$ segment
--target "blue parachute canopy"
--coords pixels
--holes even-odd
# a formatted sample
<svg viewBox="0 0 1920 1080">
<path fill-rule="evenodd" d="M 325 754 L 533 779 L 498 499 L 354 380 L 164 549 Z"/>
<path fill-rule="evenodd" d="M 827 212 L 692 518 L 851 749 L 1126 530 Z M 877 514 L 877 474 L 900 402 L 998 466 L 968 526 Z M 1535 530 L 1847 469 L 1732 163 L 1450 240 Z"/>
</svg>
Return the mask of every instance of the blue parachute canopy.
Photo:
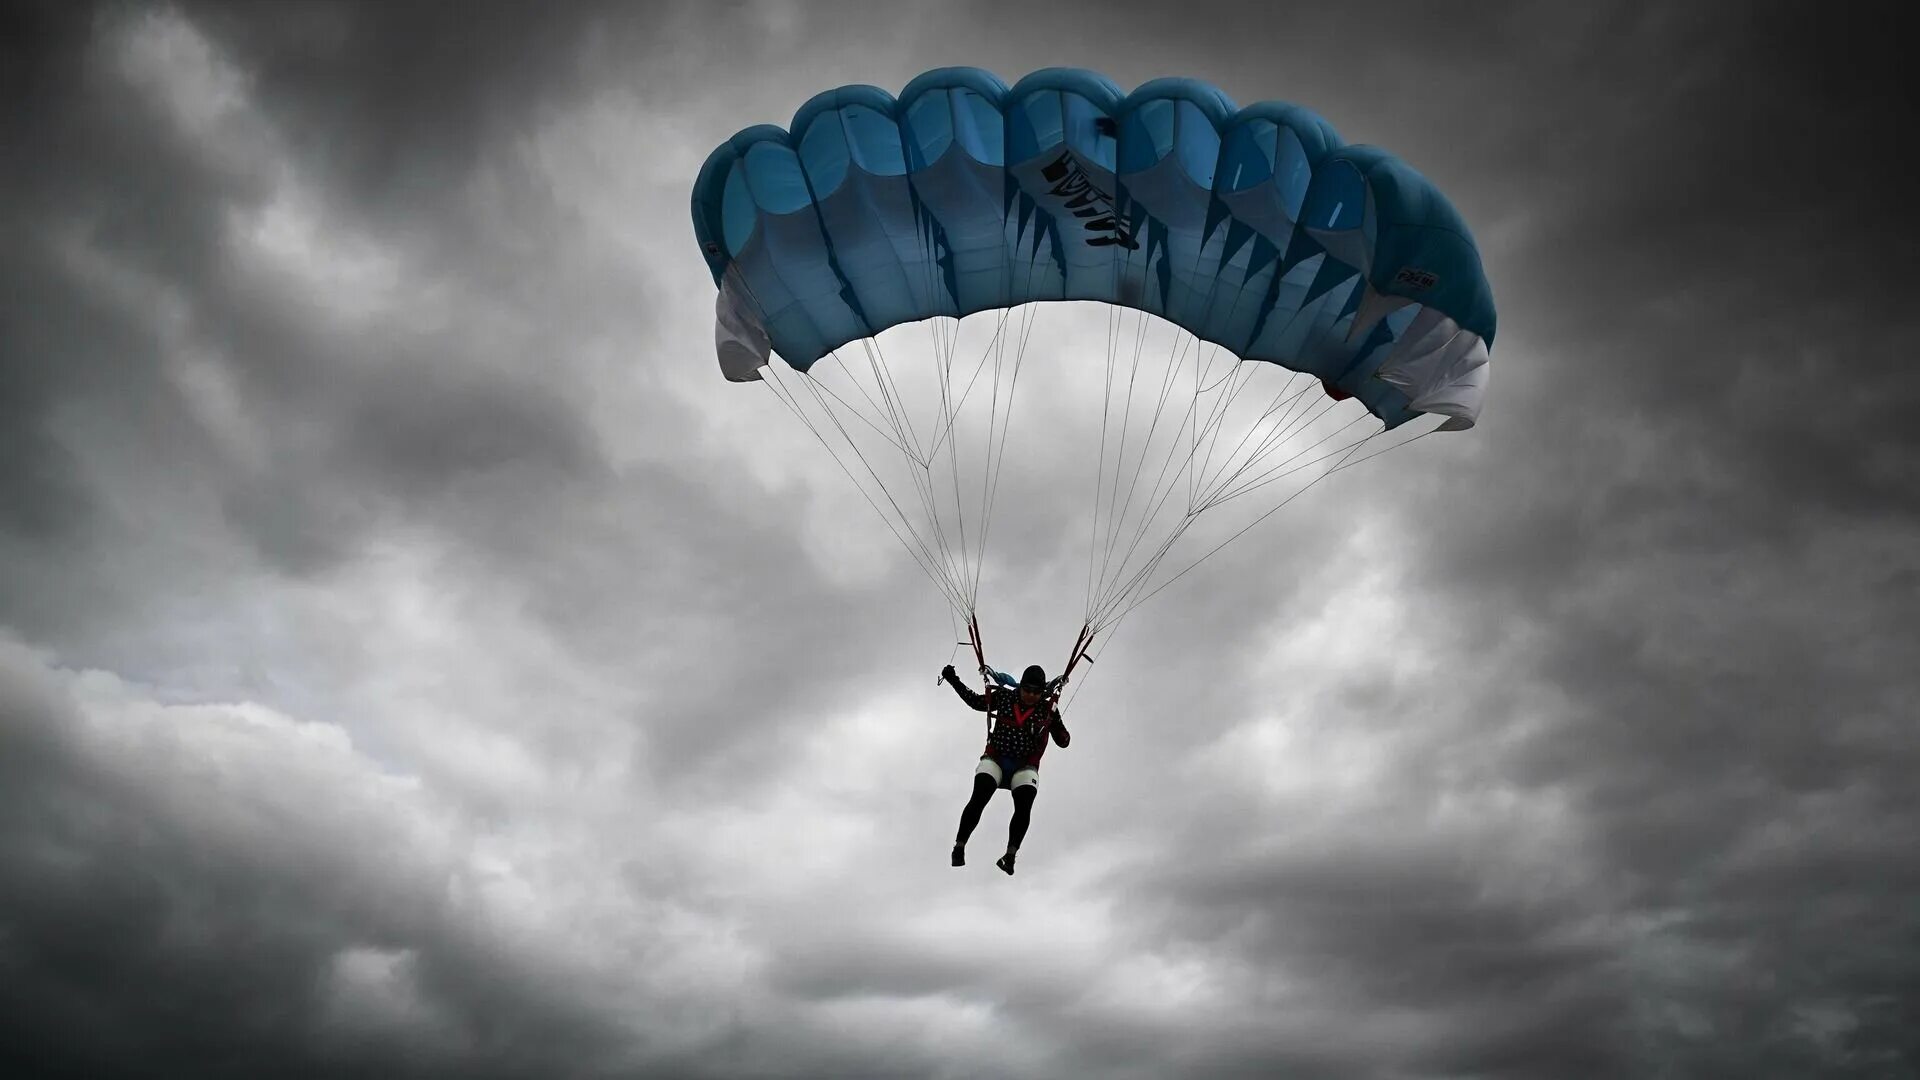
<svg viewBox="0 0 1920 1080">
<path fill-rule="evenodd" d="M 731 380 L 755 379 L 772 350 L 801 371 L 836 348 L 901 323 L 1051 300 L 1096 300 L 1150 312 L 1245 359 L 1268 361 L 1319 377 L 1334 396 L 1357 398 L 1390 429 L 1423 412 L 1444 415 L 1449 429 L 1473 425 L 1484 391 L 1496 313 L 1477 249 L 1459 214 L 1425 178 L 1384 150 L 1343 144 L 1330 125 L 1306 109 L 1274 100 L 1240 108 L 1218 89 L 1193 79 L 1154 79 L 1128 94 L 1099 74 L 1077 69 L 1042 69 L 1010 87 L 984 69 L 944 67 L 914 78 L 897 97 L 872 86 L 847 86 L 820 94 L 801 107 L 786 130 L 765 124 L 743 130 L 715 150 L 699 173 L 691 200 L 696 237 L 720 290 L 717 337 L 723 369 Z"/>
</svg>

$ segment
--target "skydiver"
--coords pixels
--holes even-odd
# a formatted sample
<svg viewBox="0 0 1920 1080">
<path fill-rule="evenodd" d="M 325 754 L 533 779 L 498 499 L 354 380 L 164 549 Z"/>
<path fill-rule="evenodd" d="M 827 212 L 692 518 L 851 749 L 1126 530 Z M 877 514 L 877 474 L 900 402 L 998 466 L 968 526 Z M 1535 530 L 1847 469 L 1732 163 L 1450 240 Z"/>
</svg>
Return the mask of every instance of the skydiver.
<svg viewBox="0 0 1920 1080">
<path fill-rule="evenodd" d="M 952 856 L 952 866 L 965 866 L 965 846 L 988 801 L 998 788 L 1009 788 L 1014 802 L 1006 853 L 995 864 L 1009 876 L 1015 872 L 1015 857 L 1030 823 L 1031 807 L 1037 795 L 1037 770 L 1049 738 L 1064 749 L 1071 738 L 1053 701 L 1043 669 L 1037 665 L 1026 668 L 1016 690 L 996 685 L 983 694 L 974 692 L 959 679 L 953 666 L 947 664 L 940 675 L 971 708 L 989 713 L 991 724 L 988 741 L 974 774 L 972 795 L 962 812 Z"/>
</svg>

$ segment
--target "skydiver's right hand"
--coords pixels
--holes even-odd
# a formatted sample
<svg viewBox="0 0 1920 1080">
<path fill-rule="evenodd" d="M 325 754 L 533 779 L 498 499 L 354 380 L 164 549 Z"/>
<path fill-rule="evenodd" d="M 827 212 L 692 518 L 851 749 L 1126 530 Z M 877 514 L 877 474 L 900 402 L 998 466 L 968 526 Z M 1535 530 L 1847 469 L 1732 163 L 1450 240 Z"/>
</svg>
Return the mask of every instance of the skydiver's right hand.
<svg viewBox="0 0 1920 1080">
<path fill-rule="evenodd" d="M 957 680 L 957 672 L 953 665 L 949 664 L 941 670 L 941 677 L 947 681 L 952 682 Z"/>
</svg>

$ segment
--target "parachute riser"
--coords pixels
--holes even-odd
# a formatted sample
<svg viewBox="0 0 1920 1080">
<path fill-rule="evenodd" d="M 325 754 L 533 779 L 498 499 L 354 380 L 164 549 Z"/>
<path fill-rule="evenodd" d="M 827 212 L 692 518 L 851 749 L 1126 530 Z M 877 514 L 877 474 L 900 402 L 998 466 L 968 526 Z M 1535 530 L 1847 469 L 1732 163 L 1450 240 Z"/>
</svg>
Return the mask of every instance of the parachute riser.
<svg viewBox="0 0 1920 1080">
<path fill-rule="evenodd" d="M 983 679 L 983 689 L 991 689 L 992 679 L 990 671 L 984 660 L 984 652 L 976 615 L 969 612 L 968 623 L 970 641 L 976 660 L 977 668 Z"/>
<path fill-rule="evenodd" d="M 1085 623 L 1078 633 L 1068 660 L 1059 676 L 1047 683 L 1047 700 L 1050 705 L 1057 705 L 1071 674 L 1082 660 L 1091 665 L 1095 662 L 1089 651 L 1097 632 L 1090 623 Z M 968 613 L 969 640 L 964 643 L 972 647 L 983 682 L 983 692 L 990 692 L 996 687 L 997 681 L 994 671 L 985 663 L 983 646 L 976 614 Z M 988 732 L 991 736 L 991 715 L 987 721 Z"/>
<path fill-rule="evenodd" d="M 1090 622 L 1083 625 L 1077 636 L 1068 661 L 1059 676 L 1050 683 L 1049 704 L 1057 704 L 1074 669 L 1083 658 L 1090 665 L 1094 662 L 1089 652 L 1095 633 Z"/>
<path fill-rule="evenodd" d="M 976 658 L 978 669 L 983 681 L 983 693 L 990 693 L 993 685 L 993 678 L 990 670 L 984 660 L 984 652 L 976 614 L 970 611 L 968 615 L 968 624 L 971 644 Z M 992 715 L 988 713 L 985 721 L 988 737 L 991 738 L 992 728 Z"/>
</svg>

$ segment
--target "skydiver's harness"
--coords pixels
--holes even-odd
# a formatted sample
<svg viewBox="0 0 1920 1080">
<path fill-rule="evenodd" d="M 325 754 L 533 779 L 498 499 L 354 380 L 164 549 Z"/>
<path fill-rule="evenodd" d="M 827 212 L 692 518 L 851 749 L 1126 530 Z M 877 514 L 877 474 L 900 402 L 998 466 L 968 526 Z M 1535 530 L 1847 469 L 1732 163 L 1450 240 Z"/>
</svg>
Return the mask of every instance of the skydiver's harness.
<svg viewBox="0 0 1920 1080">
<path fill-rule="evenodd" d="M 1046 683 L 1043 705 L 1050 711 L 1055 708 L 1076 665 L 1083 659 L 1090 665 L 1094 662 L 1088 651 L 1094 638 L 1090 624 L 1083 624 L 1069 658 L 1060 675 Z M 970 640 L 964 644 L 971 644 L 984 685 L 982 689 L 990 695 L 995 686 L 1016 690 L 1020 682 L 1011 674 L 994 669 L 986 663 L 976 615 L 969 613 L 968 624 Z M 985 721 L 989 740 L 992 735 L 995 713 L 989 709 Z M 1017 722 L 1025 724 L 1024 716 Z"/>
</svg>

